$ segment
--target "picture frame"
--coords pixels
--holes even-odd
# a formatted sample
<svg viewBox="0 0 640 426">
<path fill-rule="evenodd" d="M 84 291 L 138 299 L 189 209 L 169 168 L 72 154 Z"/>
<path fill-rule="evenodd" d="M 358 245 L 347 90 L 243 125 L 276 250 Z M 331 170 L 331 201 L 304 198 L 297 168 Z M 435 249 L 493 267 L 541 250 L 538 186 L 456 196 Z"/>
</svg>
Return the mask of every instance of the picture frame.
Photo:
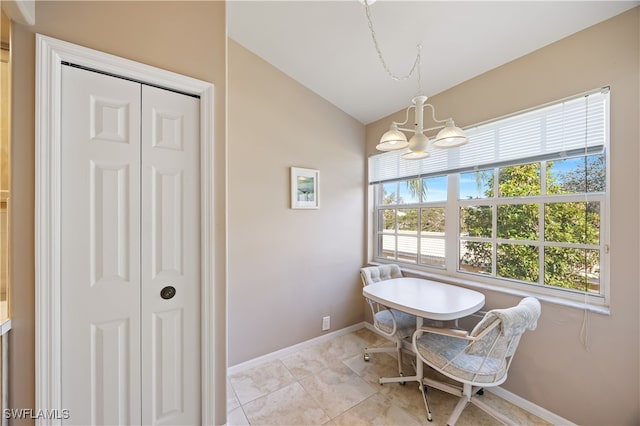
<svg viewBox="0 0 640 426">
<path fill-rule="evenodd" d="M 319 209 L 319 170 L 296 167 L 291 167 L 291 209 Z"/>
</svg>

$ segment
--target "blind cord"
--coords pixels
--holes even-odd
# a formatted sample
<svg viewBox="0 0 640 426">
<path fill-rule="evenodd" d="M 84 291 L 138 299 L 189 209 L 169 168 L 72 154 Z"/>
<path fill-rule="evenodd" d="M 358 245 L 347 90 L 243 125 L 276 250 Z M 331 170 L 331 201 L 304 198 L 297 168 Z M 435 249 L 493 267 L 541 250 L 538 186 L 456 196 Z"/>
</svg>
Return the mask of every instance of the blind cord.
<svg viewBox="0 0 640 426">
<path fill-rule="evenodd" d="M 582 345 L 586 352 L 590 352 L 589 340 L 589 322 L 590 324 L 589 310 L 585 307 L 583 314 L 583 319 L 579 337 Z M 585 292 L 585 305 L 589 304 L 588 303 L 587 296 Z"/>
</svg>

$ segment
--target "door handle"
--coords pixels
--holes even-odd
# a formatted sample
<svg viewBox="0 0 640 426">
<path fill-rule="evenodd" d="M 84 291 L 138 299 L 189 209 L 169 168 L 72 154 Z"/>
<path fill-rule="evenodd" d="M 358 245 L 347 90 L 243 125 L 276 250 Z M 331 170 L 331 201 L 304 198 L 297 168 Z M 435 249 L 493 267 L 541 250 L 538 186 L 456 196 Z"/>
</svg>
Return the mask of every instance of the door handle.
<svg viewBox="0 0 640 426">
<path fill-rule="evenodd" d="M 161 297 L 166 300 L 170 299 L 174 297 L 176 293 L 176 291 L 175 287 L 171 286 L 165 286 L 165 287 L 161 289 L 160 294 Z"/>
</svg>

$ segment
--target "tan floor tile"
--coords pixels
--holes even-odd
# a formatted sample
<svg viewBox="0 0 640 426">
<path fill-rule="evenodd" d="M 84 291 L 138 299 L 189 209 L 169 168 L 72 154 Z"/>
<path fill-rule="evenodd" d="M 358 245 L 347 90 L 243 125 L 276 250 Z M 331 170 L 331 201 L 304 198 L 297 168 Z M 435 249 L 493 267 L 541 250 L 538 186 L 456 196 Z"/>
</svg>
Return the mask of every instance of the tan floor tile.
<svg viewBox="0 0 640 426">
<path fill-rule="evenodd" d="M 229 377 L 229 379 L 240 403 L 243 405 L 248 402 L 282 388 L 292 383 L 296 380 L 280 360 L 275 360 L 263 364 L 240 373 L 237 373 Z"/>
<path fill-rule="evenodd" d="M 393 397 L 392 393 L 384 392 L 379 392 L 335 418 L 334 421 L 337 425 L 349 426 L 354 425 L 400 425 L 406 426 L 421 425 L 423 421 L 403 405 L 397 403 L 397 399 Z"/>
<path fill-rule="evenodd" d="M 325 411 L 332 418 L 349 409 L 378 391 L 377 387 L 366 382 L 345 365 L 339 365 L 300 380 L 300 383 L 305 389 L 318 403 Z"/>
<path fill-rule="evenodd" d="M 231 384 L 229 380 L 227 380 L 227 412 L 229 413 L 240 406 L 240 403 Z"/>
<path fill-rule="evenodd" d="M 353 357 L 343 360 L 343 363 L 368 382 L 375 385 L 379 385 L 379 377 L 394 377 L 398 376 L 398 366 L 397 359 L 385 353 L 376 353 L 374 354 L 370 354 L 370 361 L 366 362 L 364 360 L 362 354 L 354 355 Z M 407 367 L 406 369 L 405 375 L 413 374 L 411 367 Z"/>
<path fill-rule="evenodd" d="M 232 410 L 228 410 L 227 422 L 227 426 L 249 426 L 250 424 L 243 410 L 240 406 Z"/>
<path fill-rule="evenodd" d="M 363 354 L 363 349 L 370 345 L 369 341 L 355 333 L 348 333 L 350 334 L 341 335 L 320 344 L 321 347 L 332 357 L 341 360 L 351 357 L 357 354 Z"/>
<path fill-rule="evenodd" d="M 283 388 L 250 402 L 243 406 L 246 415 L 252 425 L 323 425 L 331 420 L 328 416 L 303 388 L 299 383 L 295 382 Z"/>
<path fill-rule="evenodd" d="M 296 379 L 300 379 L 318 372 L 340 363 L 340 360 L 329 353 L 326 346 L 321 344 L 317 344 L 299 351 L 291 355 L 285 357 L 281 359 L 282 362 Z"/>
</svg>

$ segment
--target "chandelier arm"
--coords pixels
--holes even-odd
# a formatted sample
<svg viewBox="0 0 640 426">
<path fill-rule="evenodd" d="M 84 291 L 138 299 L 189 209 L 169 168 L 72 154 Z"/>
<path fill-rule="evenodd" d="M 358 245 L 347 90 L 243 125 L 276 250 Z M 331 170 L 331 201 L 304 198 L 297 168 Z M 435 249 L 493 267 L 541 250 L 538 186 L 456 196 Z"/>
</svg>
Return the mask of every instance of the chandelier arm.
<svg viewBox="0 0 640 426">
<path fill-rule="evenodd" d="M 437 126 L 429 128 L 425 128 L 420 132 L 418 129 L 417 133 L 422 133 L 437 130 L 441 129 L 445 127 L 444 125 L 441 125 Z M 414 127 L 413 129 L 405 128 L 398 127 L 398 130 L 403 131 L 413 132 L 416 133 L 416 129 Z"/>
<path fill-rule="evenodd" d="M 394 120 L 393 124 L 398 125 L 405 125 L 409 120 L 409 112 L 411 109 L 415 109 L 415 105 L 411 105 L 406 109 L 406 113 L 405 120 L 402 122 L 395 122 Z M 399 130 L 403 130 L 405 129 L 401 129 Z"/>
<path fill-rule="evenodd" d="M 434 122 L 439 123 L 445 123 L 450 120 L 452 120 L 452 118 L 450 117 L 446 119 L 442 120 L 438 120 L 435 116 L 435 109 L 433 105 L 431 104 L 424 104 L 425 107 L 430 107 L 432 112 L 432 118 Z M 434 130 L 435 128 L 431 129 L 428 130 Z M 443 127 L 445 126 L 440 126 Z"/>
</svg>

